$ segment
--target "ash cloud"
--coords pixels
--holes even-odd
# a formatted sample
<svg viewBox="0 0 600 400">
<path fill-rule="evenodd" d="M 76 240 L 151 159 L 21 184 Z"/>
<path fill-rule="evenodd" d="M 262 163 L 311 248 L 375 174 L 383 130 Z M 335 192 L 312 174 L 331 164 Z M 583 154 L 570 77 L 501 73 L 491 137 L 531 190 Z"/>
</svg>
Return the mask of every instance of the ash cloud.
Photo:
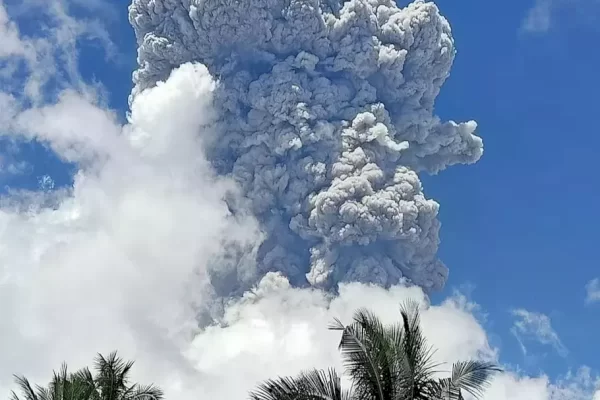
<svg viewBox="0 0 600 400">
<path fill-rule="evenodd" d="M 245 266 L 240 251 L 230 257 L 231 262 L 212 267 L 212 283 L 219 294 L 241 293 L 269 271 L 282 271 L 294 285 L 330 288 L 343 281 L 367 282 L 388 286 L 407 280 L 429 291 L 442 288 L 449 272 L 437 256 L 439 238 L 438 203 L 425 196 L 418 172 L 436 173 L 451 165 L 475 163 L 482 155 L 483 143 L 476 133 L 476 122 L 443 122 L 433 113 L 435 98 L 448 75 L 456 53 L 450 27 L 434 3 L 418 1 L 400 9 L 393 0 L 240 0 L 133 0 L 128 12 L 138 40 L 138 64 L 131 99 L 167 77 L 172 70 L 185 62 L 202 62 L 217 81 L 214 104 L 218 114 L 218 135 L 207 148 L 208 158 L 219 174 L 230 176 L 238 183 L 267 236 L 257 253 L 257 271 Z"/>
</svg>

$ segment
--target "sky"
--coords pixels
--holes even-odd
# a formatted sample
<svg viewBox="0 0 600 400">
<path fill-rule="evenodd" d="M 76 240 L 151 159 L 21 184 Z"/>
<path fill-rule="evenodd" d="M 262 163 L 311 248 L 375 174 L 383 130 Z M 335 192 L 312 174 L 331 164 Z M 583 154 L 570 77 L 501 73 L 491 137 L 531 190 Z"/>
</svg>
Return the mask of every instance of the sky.
<svg viewBox="0 0 600 400">
<path fill-rule="evenodd" d="M 410 295 L 422 299 L 426 331 L 446 361 L 472 357 L 498 359 L 508 372 L 493 383 L 488 399 L 593 400 L 599 371 L 600 287 L 593 233 L 600 222 L 600 189 L 596 183 L 593 152 L 600 141 L 595 123 L 600 58 L 594 50 L 600 35 L 596 22 L 600 8 L 595 0 L 551 0 L 496 2 L 438 0 L 436 4 L 450 23 L 458 54 L 435 103 L 435 112 L 442 120 L 475 121 L 484 144 L 484 155 L 474 165 L 457 165 L 433 175 L 419 172 L 426 196 L 440 203 L 441 239 L 438 255 L 450 271 L 443 290 L 432 293 L 430 308 L 421 290 L 399 286 L 388 290 L 355 284 L 343 285 L 337 298 L 304 288 L 292 288 L 283 277 L 267 274 L 253 293 L 223 305 L 225 326 L 198 330 L 194 323 L 203 304 L 213 302 L 205 277 L 213 258 L 226 259 L 225 241 L 253 251 L 262 219 L 244 213 L 231 217 L 222 199 L 237 193 L 234 181 L 213 171 L 207 149 L 220 138 L 212 127 L 214 80 L 200 64 L 186 64 L 155 90 L 143 92 L 129 105 L 137 45 L 124 2 L 84 0 L 20 1 L 0 0 L 0 180 L 2 191 L 0 227 L 0 285 L 1 351 L 9 356 L 0 361 L 0 389 L 9 389 L 12 372 L 40 378 L 64 359 L 77 366 L 111 345 L 138 360 L 140 378 L 168 382 L 167 393 L 185 398 L 201 394 L 238 398 L 239 392 L 221 385 L 225 369 L 246 386 L 267 376 L 246 374 L 257 358 L 267 374 L 295 373 L 296 369 L 335 362 L 335 339 L 321 331 L 332 316 L 348 317 L 355 306 L 368 305 L 390 320 L 396 303 Z M 81 327 L 91 314 L 103 328 Z M 99 287 L 112 293 L 107 302 Z M 197 131 L 207 133 L 198 141 Z"/>
<path fill-rule="evenodd" d="M 593 365 L 597 351 L 593 337 L 598 328 L 596 321 L 597 307 L 587 300 L 586 284 L 597 276 L 597 255 L 593 241 L 593 228 L 600 218 L 600 212 L 593 207 L 576 205 L 575 197 L 597 202 L 600 192 L 593 176 L 593 150 L 600 140 L 595 133 L 593 115 L 598 103 L 593 93 L 599 82 L 593 71 L 600 61 L 595 52 L 587 51 L 600 33 L 589 21 L 598 15 L 594 2 L 576 2 L 575 11 L 563 14 L 560 7 L 569 7 L 563 2 L 518 2 L 494 5 L 478 2 L 460 2 L 463 7 L 441 1 L 440 6 L 452 23 L 456 40 L 460 47 L 455 66 L 437 104 L 441 114 L 460 115 L 466 110 L 476 116 L 486 145 L 486 153 L 476 167 L 450 171 L 442 178 L 428 182 L 428 190 L 443 206 L 442 258 L 453 267 L 450 281 L 458 285 L 468 281 L 474 285 L 474 295 L 497 320 L 498 327 L 510 324 L 508 309 L 521 307 L 551 316 L 554 327 L 570 351 L 562 365 L 583 362 Z M 551 11 L 543 14 L 542 22 L 530 23 L 537 9 Z M 464 191 L 468 194 L 460 200 L 450 193 Z M 574 16 L 579 9 L 589 9 L 587 16 Z M 498 17 L 485 19 L 484 14 Z"/>
</svg>

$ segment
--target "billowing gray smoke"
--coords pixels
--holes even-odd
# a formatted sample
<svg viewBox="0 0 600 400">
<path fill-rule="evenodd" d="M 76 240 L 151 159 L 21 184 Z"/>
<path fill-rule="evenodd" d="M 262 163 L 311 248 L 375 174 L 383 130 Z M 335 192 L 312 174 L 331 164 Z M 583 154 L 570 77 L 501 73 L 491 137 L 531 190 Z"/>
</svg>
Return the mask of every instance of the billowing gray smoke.
<svg viewBox="0 0 600 400">
<path fill-rule="evenodd" d="M 132 96 L 166 78 L 173 69 L 186 62 L 202 62 L 219 82 L 215 107 L 219 115 L 218 140 L 213 142 L 208 156 L 219 173 L 232 175 L 241 187 L 267 236 L 257 253 L 258 269 L 250 278 L 237 253 L 231 257 L 238 261 L 215 267 L 212 276 L 217 292 L 230 293 L 243 288 L 268 271 L 280 270 L 296 285 L 308 284 L 328 288 L 341 281 L 372 282 L 386 286 L 405 278 L 429 291 L 443 287 L 448 271 L 436 255 L 439 242 L 438 204 L 424 196 L 417 171 L 435 173 L 453 164 L 477 162 L 483 151 L 481 138 L 475 136 L 476 122 L 442 122 L 433 113 L 434 100 L 449 73 L 455 53 L 450 27 L 433 3 L 417 1 L 402 9 L 390 0 L 133 0 L 128 13 L 139 42 L 138 69 L 134 75 L 135 86 Z"/>
</svg>

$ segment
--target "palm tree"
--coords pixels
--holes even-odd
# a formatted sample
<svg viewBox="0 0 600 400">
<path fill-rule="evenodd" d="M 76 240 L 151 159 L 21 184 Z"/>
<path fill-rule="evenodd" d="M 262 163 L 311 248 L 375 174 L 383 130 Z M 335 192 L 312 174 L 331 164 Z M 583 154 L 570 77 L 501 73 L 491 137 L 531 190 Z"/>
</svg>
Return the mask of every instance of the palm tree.
<svg viewBox="0 0 600 400">
<path fill-rule="evenodd" d="M 20 388 L 23 395 L 23 399 L 28 400 L 78 400 L 91 399 L 94 388 L 87 384 L 87 381 L 74 374 L 68 374 L 66 364 L 63 364 L 59 372 L 54 371 L 52 380 L 47 388 L 42 386 L 36 385 L 35 390 L 25 377 L 15 376 L 15 379 Z M 10 400 L 21 400 L 13 390 Z"/>
<path fill-rule="evenodd" d="M 458 362 L 453 365 L 450 377 L 442 379 L 435 379 L 434 375 L 439 364 L 432 363 L 433 351 L 428 345 L 420 327 L 419 305 L 415 302 L 409 301 L 401 306 L 401 322 L 387 327 L 371 312 L 365 309 L 360 309 L 355 312 L 352 324 L 346 326 L 336 319 L 329 329 L 341 331 L 342 337 L 339 346 L 346 372 L 352 381 L 352 387 L 346 391 L 342 389 L 340 376 L 333 370 L 324 371 L 314 370 L 303 372 L 298 377 L 281 377 L 263 382 L 249 396 L 253 400 L 464 400 L 463 392 L 468 392 L 476 398 L 480 398 L 492 375 L 500 369 L 493 363 L 477 361 Z"/>
<path fill-rule="evenodd" d="M 47 387 L 36 385 L 35 389 L 24 376 L 14 376 L 22 394 L 22 399 L 13 390 L 11 400 L 163 400 L 163 393 L 161 389 L 152 385 L 130 384 L 128 376 L 133 365 L 133 361 L 124 362 L 114 351 L 106 358 L 99 353 L 95 359 L 94 368 L 96 373 L 95 377 L 87 367 L 74 373 L 68 373 L 66 364 L 63 364 L 59 372 L 54 372 L 52 380 Z"/>
</svg>

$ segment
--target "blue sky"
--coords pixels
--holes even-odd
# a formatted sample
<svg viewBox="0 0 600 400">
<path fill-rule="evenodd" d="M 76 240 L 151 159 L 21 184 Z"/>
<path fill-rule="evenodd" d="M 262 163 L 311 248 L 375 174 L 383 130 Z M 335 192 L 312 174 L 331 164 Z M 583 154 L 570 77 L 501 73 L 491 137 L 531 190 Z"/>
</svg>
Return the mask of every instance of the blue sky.
<svg viewBox="0 0 600 400">
<path fill-rule="evenodd" d="M 594 338 L 599 329 L 597 307 L 585 305 L 585 284 L 599 273 L 595 228 L 600 221 L 600 212 L 595 205 L 600 199 L 600 188 L 596 180 L 595 153 L 600 142 L 595 117 L 599 103 L 595 91 L 600 83 L 596 70 L 600 64 L 600 56 L 593 49 L 600 35 L 598 29 L 579 20 L 557 15 L 546 32 L 522 31 L 522 23 L 531 6 L 530 2 L 491 3 L 474 1 L 454 2 L 441 0 L 438 4 L 452 24 L 459 51 L 452 74 L 438 100 L 437 107 L 440 115 L 476 119 L 485 144 L 485 154 L 475 167 L 456 168 L 445 172 L 442 180 L 433 178 L 426 181 L 428 193 L 442 203 L 442 256 L 451 268 L 450 286 L 471 282 L 475 287 L 472 295 L 490 312 L 490 321 L 500 331 L 505 331 L 512 321 L 508 309 L 521 307 L 551 315 L 553 325 L 570 352 L 564 361 L 553 357 L 551 363 L 543 362 L 544 368 L 552 370 L 583 363 L 597 365 L 598 344 Z M 509 336 L 502 339 L 506 346 L 512 346 Z"/>
<path fill-rule="evenodd" d="M 600 329 L 600 304 L 586 303 L 586 284 L 598 276 L 597 227 L 600 223 L 600 188 L 596 174 L 596 152 L 600 144 L 596 118 L 600 103 L 596 94 L 600 81 L 600 55 L 596 50 L 600 32 L 587 18 L 600 12 L 590 5 L 592 1 L 578 0 L 585 12 L 565 11 L 565 2 L 558 0 L 491 2 L 476 0 L 438 0 L 437 4 L 451 23 L 458 53 L 451 75 L 437 100 L 436 111 L 443 119 L 476 120 L 485 146 L 484 156 L 476 165 L 456 166 L 431 177 L 422 176 L 427 195 L 441 203 L 442 241 L 440 256 L 450 269 L 450 278 L 444 292 L 432 296 L 438 302 L 458 288 L 480 305 L 492 344 L 502 347 L 502 361 L 534 374 L 543 369 L 553 377 L 585 364 L 600 371 L 598 333 Z M 131 87 L 131 74 L 135 66 L 135 38 L 126 18 L 126 8 L 121 1 L 111 0 L 116 11 L 101 14 L 116 45 L 116 52 L 107 57 L 99 46 L 80 45 L 80 71 L 86 81 L 97 80 L 105 86 L 110 106 L 123 120 Z M 66 166 L 48 151 L 37 145 L 23 145 L 18 152 L 6 145 L 1 150 L 8 158 L 29 163 L 23 174 L 3 174 L 1 186 L 34 188 L 44 175 L 50 175 L 58 186 L 70 184 L 73 167 Z M 525 356 L 515 335 L 516 308 L 547 315 L 558 339 L 549 338 L 545 345 L 540 335 L 524 342 L 528 352 Z M 25 33 L 32 14 L 26 14 L 21 32 Z"/>
</svg>

